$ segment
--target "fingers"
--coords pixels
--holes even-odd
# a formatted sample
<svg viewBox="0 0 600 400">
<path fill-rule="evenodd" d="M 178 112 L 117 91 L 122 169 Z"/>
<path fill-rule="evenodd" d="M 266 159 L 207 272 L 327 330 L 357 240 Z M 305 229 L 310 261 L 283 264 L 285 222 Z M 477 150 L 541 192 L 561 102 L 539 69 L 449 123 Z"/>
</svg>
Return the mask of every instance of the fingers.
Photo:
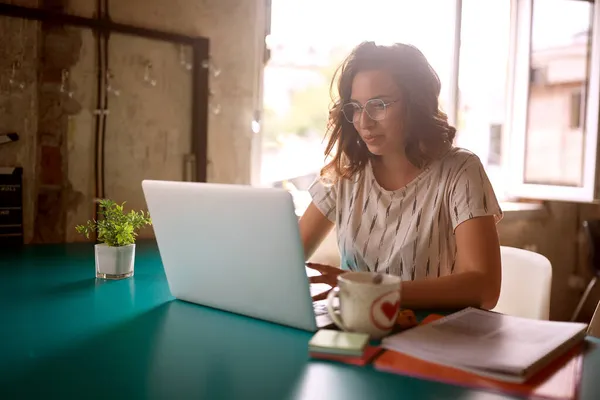
<svg viewBox="0 0 600 400">
<path fill-rule="evenodd" d="M 312 297 L 312 300 L 315 301 L 322 300 L 326 299 L 329 293 L 332 289 L 325 291 L 318 294 Z"/>
<path fill-rule="evenodd" d="M 337 274 L 341 273 L 341 269 L 336 267 L 334 267 L 327 265 L 307 262 L 306 265 L 307 267 L 315 270 L 321 273 L 322 274 Z"/>
</svg>

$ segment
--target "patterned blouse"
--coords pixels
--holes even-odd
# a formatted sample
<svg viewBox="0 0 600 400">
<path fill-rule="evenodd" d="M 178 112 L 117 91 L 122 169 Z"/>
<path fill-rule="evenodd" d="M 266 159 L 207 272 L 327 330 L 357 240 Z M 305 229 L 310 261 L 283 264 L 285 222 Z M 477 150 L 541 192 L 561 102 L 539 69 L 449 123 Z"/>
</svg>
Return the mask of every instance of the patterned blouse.
<svg viewBox="0 0 600 400">
<path fill-rule="evenodd" d="M 457 226 L 468 219 L 488 215 L 495 217 L 496 222 L 500 221 L 503 215 L 492 187 L 479 158 L 469 150 L 453 147 L 443 158 L 432 163 L 416 178 L 403 188 L 393 191 L 385 190 L 377 183 L 370 163 L 351 180 L 341 180 L 330 186 L 318 179 L 308 188 L 314 203 L 326 217 L 335 223 L 342 268 L 355 271 L 381 271 L 400 276 L 405 280 L 415 280 L 433 275 L 438 277 L 453 273 L 456 260 L 456 242 L 454 232 Z"/>
</svg>

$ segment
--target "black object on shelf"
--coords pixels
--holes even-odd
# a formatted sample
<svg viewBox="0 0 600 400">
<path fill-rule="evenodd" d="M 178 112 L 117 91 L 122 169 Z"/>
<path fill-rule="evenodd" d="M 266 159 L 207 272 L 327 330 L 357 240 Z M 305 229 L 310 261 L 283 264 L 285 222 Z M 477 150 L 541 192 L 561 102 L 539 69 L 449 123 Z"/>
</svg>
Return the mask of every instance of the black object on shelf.
<svg viewBox="0 0 600 400">
<path fill-rule="evenodd" d="M 19 245 L 24 244 L 23 221 L 23 193 L 22 186 L 23 168 L 19 167 L 9 168 L 0 168 L 0 247 Z"/>
<path fill-rule="evenodd" d="M 19 140 L 19 136 L 17 133 L 11 132 L 10 133 L 6 133 L 0 134 L 0 145 L 3 144 L 8 143 L 15 142 Z"/>
</svg>

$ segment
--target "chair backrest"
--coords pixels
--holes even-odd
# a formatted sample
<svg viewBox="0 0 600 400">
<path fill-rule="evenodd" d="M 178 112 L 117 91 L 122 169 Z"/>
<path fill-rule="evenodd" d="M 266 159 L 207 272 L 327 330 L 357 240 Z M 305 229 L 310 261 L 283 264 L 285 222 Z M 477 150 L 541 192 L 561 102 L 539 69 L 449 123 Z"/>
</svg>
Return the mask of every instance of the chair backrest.
<svg viewBox="0 0 600 400">
<path fill-rule="evenodd" d="M 531 251 L 512 247 L 501 246 L 502 276 L 502 285 L 499 300 L 494 310 L 509 315 L 544 320 L 549 319 L 550 300 L 552 279 L 552 267 L 550 261 L 542 255 Z"/>
</svg>

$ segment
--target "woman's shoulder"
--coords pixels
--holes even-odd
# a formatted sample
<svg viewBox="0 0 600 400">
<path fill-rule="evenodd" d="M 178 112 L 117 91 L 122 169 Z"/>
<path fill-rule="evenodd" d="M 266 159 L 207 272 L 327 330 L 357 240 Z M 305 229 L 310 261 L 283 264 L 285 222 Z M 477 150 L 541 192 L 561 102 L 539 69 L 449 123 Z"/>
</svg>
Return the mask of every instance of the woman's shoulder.
<svg viewBox="0 0 600 400">
<path fill-rule="evenodd" d="M 480 162 L 479 158 L 476 154 L 469 150 L 465 148 L 453 146 L 453 147 L 449 149 L 447 153 L 441 159 L 452 163 L 456 163 L 460 164 L 468 161 L 471 162 Z"/>
<path fill-rule="evenodd" d="M 309 192 L 314 193 L 321 191 L 332 193 L 337 196 L 346 194 L 353 191 L 354 186 L 364 184 L 366 176 L 366 171 L 364 170 L 359 171 L 351 177 L 341 177 L 330 175 L 318 175 L 309 186 Z"/>
<path fill-rule="evenodd" d="M 468 167 L 478 167 L 483 166 L 479 157 L 471 151 L 467 149 L 459 147 L 452 147 L 447 151 L 445 155 L 440 158 L 437 163 L 438 168 L 443 169 L 445 176 L 456 174 Z"/>
</svg>

